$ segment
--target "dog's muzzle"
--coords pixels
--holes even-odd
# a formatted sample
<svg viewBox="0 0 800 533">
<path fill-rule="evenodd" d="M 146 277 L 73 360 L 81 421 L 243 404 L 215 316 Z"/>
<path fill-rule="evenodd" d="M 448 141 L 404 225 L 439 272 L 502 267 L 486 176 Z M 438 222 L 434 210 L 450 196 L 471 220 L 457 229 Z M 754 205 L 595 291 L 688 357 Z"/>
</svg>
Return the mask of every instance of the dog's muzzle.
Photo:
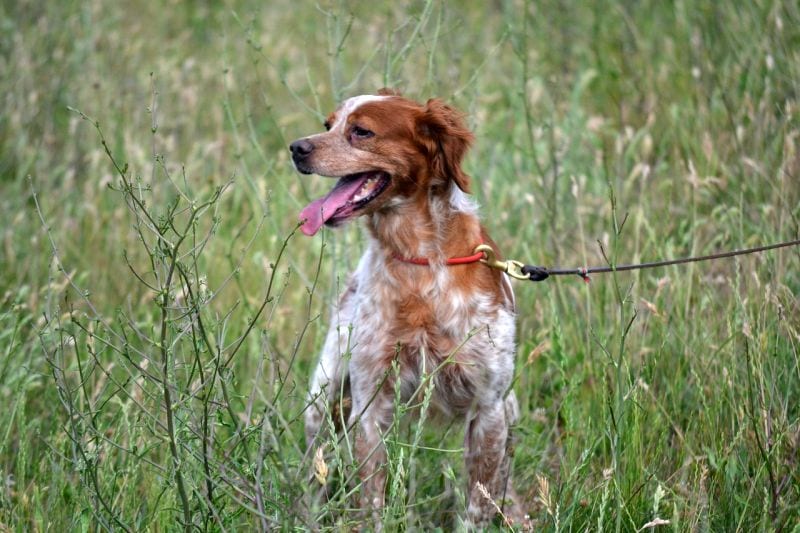
<svg viewBox="0 0 800 533">
<path fill-rule="evenodd" d="M 296 166 L 304 162 L 313 151 L 315 146 L 307 139 L 300 139 L 290 144 L 289 148 L 292 155 L 292 158 Z M 299 167 L 298 170 L 303 171 Z"/>
</svg>

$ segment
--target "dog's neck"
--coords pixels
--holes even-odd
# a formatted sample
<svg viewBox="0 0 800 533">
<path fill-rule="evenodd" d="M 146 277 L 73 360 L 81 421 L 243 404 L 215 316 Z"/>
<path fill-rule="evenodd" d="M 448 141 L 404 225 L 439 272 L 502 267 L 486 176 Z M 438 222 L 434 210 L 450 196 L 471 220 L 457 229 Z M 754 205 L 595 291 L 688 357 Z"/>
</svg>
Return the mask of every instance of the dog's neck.
<svg viewBox="0 0 800 533">
<path fill-rule="evenodd" d="M 432 262 L 444 262 L 447 258 L 471 255 L 482 239 L 476 203 L 451 182 L 445 191 L 434 190 L 424 191 L 413 197 L 407 198 L 368 216 L 367 227 L 370 233 L 386 256 L 413 258 L 426 258 Z"/>
</svg>

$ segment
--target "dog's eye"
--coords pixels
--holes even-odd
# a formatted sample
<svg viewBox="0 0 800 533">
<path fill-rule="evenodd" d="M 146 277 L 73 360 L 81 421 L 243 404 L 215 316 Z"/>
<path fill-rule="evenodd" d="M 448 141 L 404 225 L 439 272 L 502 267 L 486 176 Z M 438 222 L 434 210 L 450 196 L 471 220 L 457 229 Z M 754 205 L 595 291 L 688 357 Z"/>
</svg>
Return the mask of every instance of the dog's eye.
<svg viewBox="0 0 800 533">
<path fill-rule="evenodd" d="M 328 121 L 327 121 L 323 124 L 327 132 L 328 131 L 331 129 L 331 123 Z"/>
<path fill-rule="evenodd" d="M 352 137 L 359 139 L 365 139 L 374 136 L 374 133 L 371 131 L 356 125 L 354 125 L 351 130 Z"/>
</svg>

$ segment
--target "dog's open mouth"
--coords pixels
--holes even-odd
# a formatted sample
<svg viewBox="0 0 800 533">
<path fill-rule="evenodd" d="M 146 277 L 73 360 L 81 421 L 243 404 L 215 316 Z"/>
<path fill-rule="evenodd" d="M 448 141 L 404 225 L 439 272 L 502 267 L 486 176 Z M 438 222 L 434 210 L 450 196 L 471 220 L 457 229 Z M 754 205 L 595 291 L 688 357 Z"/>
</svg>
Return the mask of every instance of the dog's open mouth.
<svg viewBox="0 0 800 533">
<path fill-rule="evenodd" d="M 318 232 L 323 224 L 334 226 L 353 216 L 361 209 L 383 192 L 391 180 L 387 173 L 379 171 L 369 171 L 345 176 L 339 179 L 333 188 L 327 195 L 312 202 L 301 211 L 299 220 L 305 220 L 300 230 L 306 235 L 311 236 Z"/>
</svg>

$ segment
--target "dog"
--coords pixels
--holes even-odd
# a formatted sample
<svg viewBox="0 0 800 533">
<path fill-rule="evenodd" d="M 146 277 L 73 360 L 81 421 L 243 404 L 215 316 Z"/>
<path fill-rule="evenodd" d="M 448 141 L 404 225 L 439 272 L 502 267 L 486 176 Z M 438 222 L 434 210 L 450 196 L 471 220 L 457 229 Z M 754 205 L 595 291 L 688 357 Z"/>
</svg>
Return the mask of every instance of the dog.
<svg viewBox="0 0 800 533">
<path fill-rule="evenodd" d="M 470 197 L 470 178 L 462 168 L 462 160 L 474 140 L 461 113 L 438 99 L 430 99 L 423 105 L 384 88 L 376 94 L 348 98 L 324 122 L 327 131 L 296 140 L 289 147 L 297 171 L 338 179 L 328 194 L 310 203 L 300 214 L 302 234 L 314 236 L 324 224 L 333 228 L 359 216 L 365 220 L 369 244 L 332 313 L 332 323 L 310 384 L 309 407 L 305 413 L 306 439 L 310 450 L 320 433 L 326 412 L 342 395 L 351 397 L 349 425 L 356 428 L 355 453 L 362 485 L 360 505 L 377 519 L 383 506 L 386 475 L 382 468 L 386 458 L 381 436 L 392 425 L 397 390 L 407 402 L 423 382 L 432 384 L 431 407 L 445 418 L 461 417 L 466 423 L 464 446 L 468 478 L 466 524 L 474 528 L 489 525 L 501 507 L 506 517 L 517 521 L 523 518 L 510 480 L 510 427 L 517 421 L 519 409 L 511 386 L 515 351 L 515 300 L 507 275 L 476 261 L 475 247 L 488 243 L 499 257 L 499 250 L 479 221 L 476 204 Z"/>
</svg>

